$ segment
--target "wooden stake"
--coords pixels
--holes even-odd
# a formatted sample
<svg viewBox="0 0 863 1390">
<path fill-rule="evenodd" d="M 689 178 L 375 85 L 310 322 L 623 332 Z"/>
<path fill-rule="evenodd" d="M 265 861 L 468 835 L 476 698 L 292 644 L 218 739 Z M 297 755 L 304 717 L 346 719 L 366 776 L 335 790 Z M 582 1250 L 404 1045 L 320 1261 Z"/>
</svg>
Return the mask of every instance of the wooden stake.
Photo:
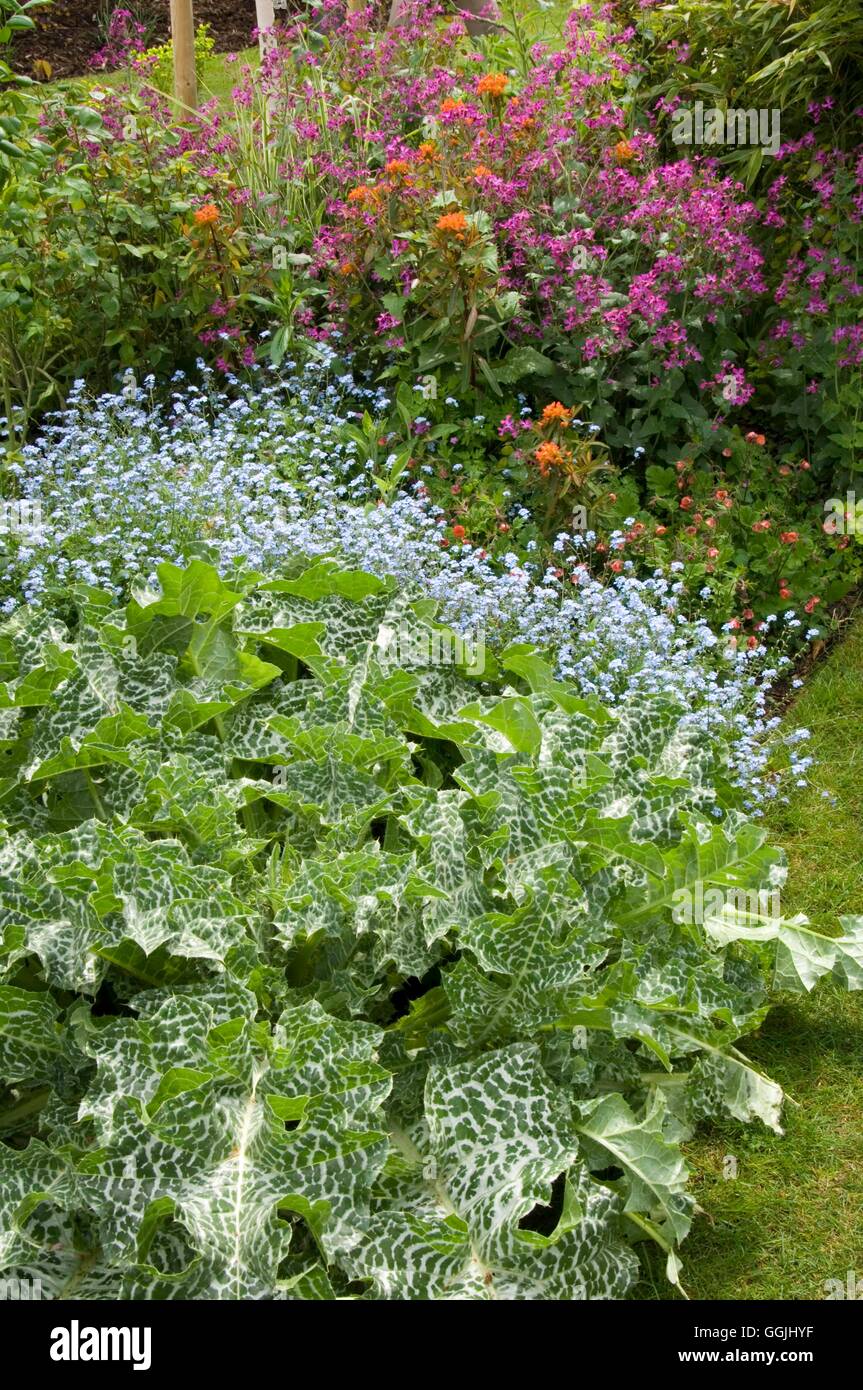
<svg viewBox="0 0 863 1390">
<path fill-rule="evenodd" d="M 174 91 L 177 101 L 192 109 L 197 108 L 197 83 L 195 53 L 195 28 L 193 10 L 193 0 L 171 0 L 171 23 L 174 69 Z"/>
<path fill-rule="evenodd" d="M 272 31 L 275 21 L 275 17 L 273 0 L 256 0 L 256 24 L 259 31 L 259 41 L 260 53 L 262 60 L 273 43 Z"/>
</svg>

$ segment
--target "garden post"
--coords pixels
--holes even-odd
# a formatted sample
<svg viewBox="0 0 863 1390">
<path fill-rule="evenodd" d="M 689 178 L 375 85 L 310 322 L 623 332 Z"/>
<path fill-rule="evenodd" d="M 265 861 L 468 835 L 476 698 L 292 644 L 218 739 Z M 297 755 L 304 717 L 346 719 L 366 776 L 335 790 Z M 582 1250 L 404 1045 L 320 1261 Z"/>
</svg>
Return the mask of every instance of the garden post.
<svg viewBox="0 0 863 1390">
<path fill-rule="evenodd" d="M 259 43 L 262 60 L 273 44 L 273 36 L 272 32 L 275 22 L 274 5 L 273 0 L 256 0 L 256 23 L 259 34 Z"/>
<path fill-rule="evenodd" d="M 197 85 L 195 51 L 195 30 L 192 0 L 171 0 L 171 27 L 174 69 L 174 93 L 177 101 L 190 108 L 197 108 Z"/>
</svg>

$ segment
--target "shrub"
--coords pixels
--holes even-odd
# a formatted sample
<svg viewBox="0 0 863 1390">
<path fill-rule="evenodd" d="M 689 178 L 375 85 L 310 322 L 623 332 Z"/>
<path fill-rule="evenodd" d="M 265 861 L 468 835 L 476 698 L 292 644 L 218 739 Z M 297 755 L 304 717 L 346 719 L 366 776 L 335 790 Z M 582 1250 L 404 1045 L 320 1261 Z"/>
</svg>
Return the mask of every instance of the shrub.
<svg viewBox="0 0 863 1390">
<path fill-rule="evenodd" d="M 793 5 L 774 4 L 771 0 L 747 0 L 732 5 L 725 0 L 692 0 L 684 6 L 651 4 L 639 8 L 634 17 L 643 47 L 651 97 L 661 94 L 666 102 L 705 100 L 705 105 L 717 104 L 721 109 L 767 107 L 780 109 L 786 138 L 801 136 L 808 126 L 808 110 L 814 106 L 834 110 L 835 131 L 840 140 L 855 139 L 853 128 L 847 125 L 844 117 L 863 102 L 863 20 L 835 0 L 803 0 Z M 722 157 L 734 168 L 747 171 L 750 182 L 770 169 L 757 150 L 730 150 Z"/>
<path fill-rule="evenodd" d="M 146 81 L 165 94 L 171 94 L 173 90 L 173 45 L 171 41 L 133 53 L 132 58 L 136 68 L 146 77 Z M 198 81 L 202 79 L 206 63 L 214 52 L 215 42 L 210 33 L 210 26 L 206 23 L 195 26 L 195 62 Z"/>
<path fill-rule="evenodd" d="M 200 351 L 199 335 L 217 321 L 220 352 L 240 358 L 247 346 L 231 315 L 250 271 L 237 218 L 228 213 L 229 198 L 212 201 L 221 180 L 215 172 L 202 180 L 176 139 L 167 136 L 154 99 L 126 94 L 121 105 L 109 92 L 70 90 L 53 93 L 37 107 L 30 102 L 15 128 L 15 157 L 8 157 L 0 205 L 6 236 L 0 252 L 0 372 L 8 412 L 22 426 L 59 396 L 79 371 L 107 383 L 118 368 L 167 370 L 194 363 Z"/>
</svg>

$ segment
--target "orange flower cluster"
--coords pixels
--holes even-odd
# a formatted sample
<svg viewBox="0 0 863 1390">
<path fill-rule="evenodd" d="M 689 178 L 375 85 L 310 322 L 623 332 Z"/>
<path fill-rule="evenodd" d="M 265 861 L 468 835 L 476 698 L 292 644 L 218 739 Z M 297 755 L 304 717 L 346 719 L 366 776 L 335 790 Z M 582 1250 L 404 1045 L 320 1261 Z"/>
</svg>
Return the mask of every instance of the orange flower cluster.
<svg viewBox="0 0 863 1390">
<path fill-rule="evenodd" d="M 439 156 L 436 144 L 432 141 L 426 141 L 419 144 L 418 153 L 421 160 L 425 162 L 433 162 L 440 158 Z"/>
<path fill-rule="evenodd" d="M 501 73 L 489 73 L 480 78 L 477 84 L 477 92 L 481 95 L 487 95 L 497 98 L 502 98 L 509 84 L 509 80 L 507 76 Z"/>
<path fill-rule="evenodd" d="M 348 202 L 358 204 L 371 209 L 378 207 L 380 203 L 380 193 L 377 188 L 366 185 L 359 185 L 349 191 L 347 197 Z"/>
<path fill-rule="evenodd" d="M 572 420 L 573 412 L 557 401 L 551 403 L 544 408 L 541 418 L 541 425 L 550 428 L 557 426 L 564 428 L 568 426 Z"/>
<path fill-rule="evenodd" d="M 622 140 L 615 145 L 615 152 L 618 162 L 622 163 L 630 161 L 635 157 L 635 147 L 627 140 Z"/>
<path fill-rule="evenodd" d="M 441 216 L 436 223 L 437 230 L 448 235 L 453 235 L 461 240 L 468 226 L 466 215 L 462 212 L 455 212 Z"/>
<path fill-rule="evenodd" d="M 462 99 L 446 98 L 442 103 L 440 107 L 439 114 L 443 115 L 448 114 L 460 114 L 466 110 L 466 104 Z"/>
<path fill-rule="evenodd" d="M 539 445 L 535 451 L 534 456 L 539 466 L 540 475 L 544 478 L 548 476 L 552 468 L 560 469 L 565 468 L 569 461 L 569 455 L 556 444 L 547 440 Z"/>
<path fill-rule="evenodd" d="M 349 202 L 358 203 L 378 203 L 380 196 L 379 190 L 372 186 L 366 185 L 358 185 L 349 191 L 347 197 Z"/>
<path fill-rule="evenodd" d="M 410 165 L 408 161 L 403 159 L 394 159 L 386 163 L 385 172 L 390 176 L 396 178 L 402 178 L 407 176 L 410 172 Z"/>
<path fill-rule="evenodd" d="M 493 176 L 493 171 L 484 164 L 477 164 L 473 170 L 473 175 L 476 179 L 491 177 Z"/>
<path fill-rule="evenodd" d="M 218 223 L 220 215 L 217 207 L 210 202 L 194 212 L 194 219 L 197 224 L 203 226 L 210 226 Z"/>
</svg>

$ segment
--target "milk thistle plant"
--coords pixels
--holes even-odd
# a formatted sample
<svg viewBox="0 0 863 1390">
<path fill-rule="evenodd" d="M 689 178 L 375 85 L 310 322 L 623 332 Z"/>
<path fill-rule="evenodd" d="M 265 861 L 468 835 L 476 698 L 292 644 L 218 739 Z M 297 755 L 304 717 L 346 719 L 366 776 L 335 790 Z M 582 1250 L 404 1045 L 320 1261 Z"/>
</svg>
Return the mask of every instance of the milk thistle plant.
<svg viewBox="0 0 863 1390">
<path fill-rule="evenodd" d="M 504 650 L 477 675 L 453 666 L 404 671 L 378 659 L 380 631 L 435 623 L 435 608 L 391 580 L 297 557 L 288 568 L 226 584 L 208 564 L 159 565 L 156 579 L 123 605 L 88 590 L 70 594 L 65 620 L 25 607 L 0 628 L 8 750 L 2 794 L 0 994 L 1 1274 L 84 1299 L 583 1299 L 623 1297 L 638 1277 L 637 1241 L 655 1242 L 676 1285 L 694 1204 L 679 1138 L 698 1117 L 723 1113 L 779 1128 L 782 1091 L 734 1046 L 763 1019 L 770 986 L 806 989 L 825 973 L 860 988 L 863 919 L 844 919 L 840 936 L 818 935 L 800 919 L 763 921 L 735 909 L 682 925 L 671 908 L 679 887 L 774 888 L 784 876 L 782 858 L 721 794 L 721 823 L 706 812 L 718 800 L 694 734 L 662 696 L 608 710 L 561 680 L 526 642 Z"/>
</svg>

